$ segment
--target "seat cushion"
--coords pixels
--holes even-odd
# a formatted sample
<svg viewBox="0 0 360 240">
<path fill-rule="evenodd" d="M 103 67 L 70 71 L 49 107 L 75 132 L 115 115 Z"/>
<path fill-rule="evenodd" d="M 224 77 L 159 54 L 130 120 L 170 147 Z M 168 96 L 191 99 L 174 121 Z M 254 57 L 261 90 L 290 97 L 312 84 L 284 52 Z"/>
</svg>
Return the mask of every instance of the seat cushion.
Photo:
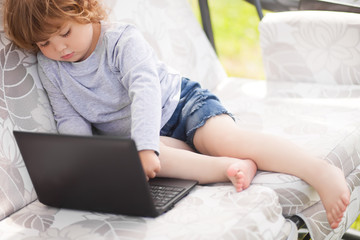
<svg viewBox="0 0 360 240">
<path fill-rule="evenodd" d="M 89 239 L 93 240 L 102 239 L 233 239 L 286 239 L 292 233 L 296 232 L 294 224 L 284 218 L 281 213 L 281 209 L 276 193 L 267 187 L 255 186 L 239 194 L 228 184 L 216 186 L 198 186 L 184 199 L 180 201 L 174 209 L 156 218 L 145 218 L 87 212 L 52 208 L 47 207 L 36 201 L 23 209 L 0 222 L 0 235 L 3 240 L 16 239 L 20 240 L 51 239 Z"/>
<path fill-rule="evenodd" d="M 360 199 L 358 195 L 360 183 L 360 110 L 359 99 L 360 85 L 331 85 L 325 84 L 253 81 L 233 78 L 219 85 L 216 92 L 223 102 L 235 116 L 240 127 L 277 135 L 293 142 L 314 155 L 325 160 L 338 167 L 343 171 L 352 194 L 351 204 L 348 208 L 342 223 L 343 228 L 335 233 L 339 235 L 350 226 L 359 213 L 359 203 Z M 303 217 L 313 231 L 313 236 L 325 237 L 332 231 L 328 225 L 324 209 L 321 204 L 319 196 L 313 188 L 297 177 L 285 174 L 259 171 L 253 181 L 251 185 L 259 185 L 271 188 L 278 194 L 284 215 L 289 216 L 297 214 Z"/>
</svg>

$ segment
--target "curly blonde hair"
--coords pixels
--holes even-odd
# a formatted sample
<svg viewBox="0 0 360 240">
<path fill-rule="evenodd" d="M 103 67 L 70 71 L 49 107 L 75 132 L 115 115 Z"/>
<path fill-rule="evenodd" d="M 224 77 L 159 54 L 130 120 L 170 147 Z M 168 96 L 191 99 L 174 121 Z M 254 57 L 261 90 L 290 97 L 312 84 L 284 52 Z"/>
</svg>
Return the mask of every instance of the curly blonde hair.
<svg viewBox="0 0 360 240">
<path fill-rule="evenodd" d="M 4 16 L 4 26 L 7 36 L 19 47 L 31 51 L 36 52 L 39 50 L 36 43 L 47 40 L 52 34 L 60 30 L 66 21 L 75 21 L 82 24 L 97 23 L 106 18 L 106 12 L 103 6 L 96 0 L 4 0 L 3 10 Z"/>
</svg>

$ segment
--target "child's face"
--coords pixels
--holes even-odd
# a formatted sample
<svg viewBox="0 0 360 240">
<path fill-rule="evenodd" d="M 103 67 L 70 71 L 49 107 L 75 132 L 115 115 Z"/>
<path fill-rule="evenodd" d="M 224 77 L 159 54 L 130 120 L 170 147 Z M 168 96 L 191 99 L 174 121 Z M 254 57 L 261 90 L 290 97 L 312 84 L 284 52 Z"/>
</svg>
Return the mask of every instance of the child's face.
<svg viewBox="0 0 360 240">
<path fill-rule="evenodd" d="M 75 62 L 85 60 L 92 52 L 95 48 L 96 44 L 94 35 L 93 24 L 80 24 L 74 21 L 67 21 L 59 31 L 53 34 L 45 41 L 36 43 L 42 53 L 48 58 L 58 61 L 62 61 Z"/>
</svg>

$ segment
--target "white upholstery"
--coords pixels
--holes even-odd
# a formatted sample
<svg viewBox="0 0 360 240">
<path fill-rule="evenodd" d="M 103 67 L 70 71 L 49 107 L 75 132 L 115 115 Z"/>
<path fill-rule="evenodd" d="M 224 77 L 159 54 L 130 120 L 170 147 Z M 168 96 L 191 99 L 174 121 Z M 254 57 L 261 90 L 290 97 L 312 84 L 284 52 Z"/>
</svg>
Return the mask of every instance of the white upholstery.
<svg viewBox="0 0 360 240">
<path fill-rule="evenodd" d="M 349 13 L 318 11 L 299 11 L 297 12 L 289 12 L 279 13 L 275 16 L 267 17 L 260 26 L 262 33 L 261 41 L 267 77 L 269 81 L 313 82 L 323 84 L 332 84 L 347 85 L 360 84 L 360 37 L 359 24 L 360 26 L 359 14 Z"/>
<path fill-rule="evenodd" d="M 12 134 L 12 129 L 36 131 L 56 131 L 50 107 L 37 75 L 35 57 L 17 49 L 0 32 L 0 220 L 0 239 L 45 239 L 54 238 L 79 239 L 296 239 L 297 231 L 292 223 L 284 218 L 282 214 L 290 216 L 296 214 L 306 221 L 313 239 L 339 239 L 359 214 L 360 198 L 360 144 L 360 78 L 359 74 L 360 56 L 360 15 L 344 13 L 316 12 L 302 12 L 274 13 L 266 15 L 260 26 L 263 55 L 267 81 L 263 81 L 228 78 L 194 16 L 186 0 L 105 0 L 110 12 L 110 19 L 135 24 L 142 32 L 162 60 L 188 77 L 213 90 L 234 115 L 240 127 L 276 134 L 296 143 L 308 151 L 333 163 L 344 171 L 352 193 L 350 205 L 339 228 L 334 231 L 328 225 L 323 207 L 316 192 L 304 182 L 295 177 L 283 174 L 262 172 L 258 173 L 249 189 L 237 194 L 229 183 L 198 187 L 172 210 L 155 219 L 123 216 L 50 208 L 39 203 Z"/>
</svg>

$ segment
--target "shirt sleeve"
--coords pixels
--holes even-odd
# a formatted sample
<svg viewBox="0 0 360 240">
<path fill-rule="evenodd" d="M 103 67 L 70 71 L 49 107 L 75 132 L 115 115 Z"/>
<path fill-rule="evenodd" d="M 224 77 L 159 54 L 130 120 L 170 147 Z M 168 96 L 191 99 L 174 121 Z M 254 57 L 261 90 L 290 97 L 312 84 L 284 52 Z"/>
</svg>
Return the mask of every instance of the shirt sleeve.
<svg viewBox="0 0 360 240">
<path fill-rule="evenodd" d="M 161 92 L 160 81 L 157 70 L 158 59 L 150 46 L 143 37 L 140 32 L 130 25 L 124 31 L 116 45 L 112 56 L 116 67 L 120 72 L 122 77 L 121 82 L 128 91 L 129 96 L 132 102 L 131 105 L 131 135 L 137 145 L 138 150 L 153 150 L 159 153 L 159 145 L 161 118 Z"/>
<path fill-rule="evenodd" d="M 82 135 L 92 135 L 92 131 L 91 124 L 78 114 L 67 100 L 58 87 L 56 87 L 55 83 L 50 80 L 41 66 L 38 63 L 38 70 L 39 76 L 44 88 L 46 91 L 53 111 L 54 117 L 56 121 L 59 133 L 67 134 Z"/>
</svg>

